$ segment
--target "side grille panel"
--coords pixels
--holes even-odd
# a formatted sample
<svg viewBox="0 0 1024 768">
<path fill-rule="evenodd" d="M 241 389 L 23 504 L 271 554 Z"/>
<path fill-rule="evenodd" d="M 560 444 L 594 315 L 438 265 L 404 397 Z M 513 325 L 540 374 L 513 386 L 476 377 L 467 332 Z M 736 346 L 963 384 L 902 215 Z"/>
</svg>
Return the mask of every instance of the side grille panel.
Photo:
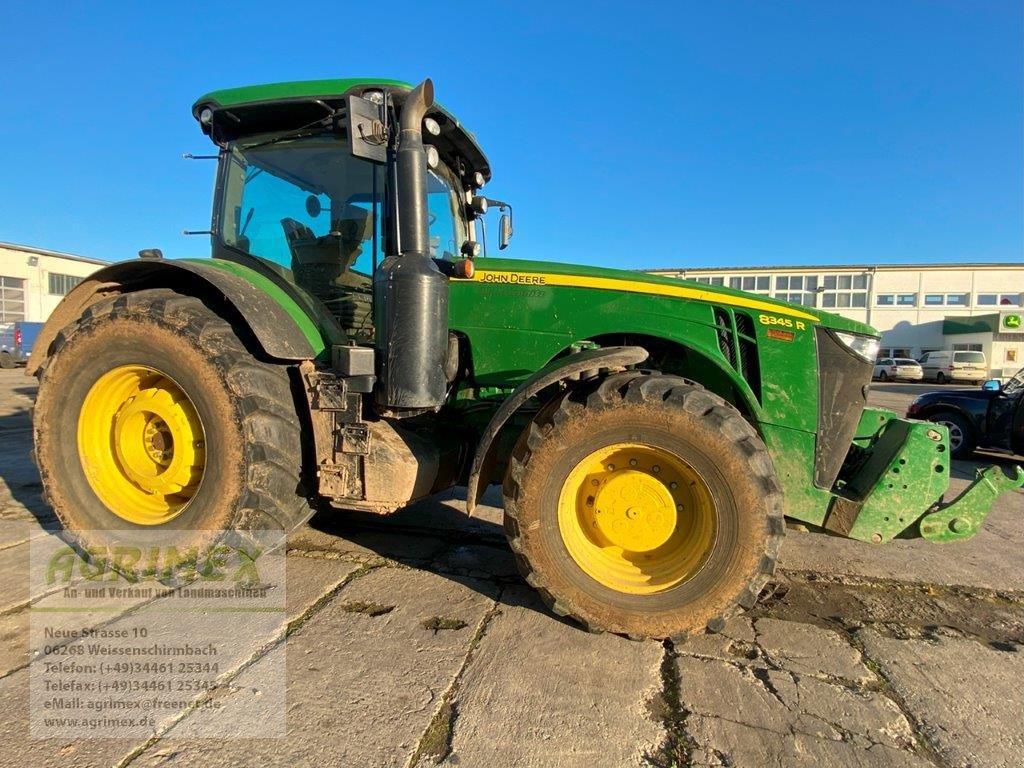
<svg viewBox="0 0 1024 768">
<path fill-rule="evenodd" d="M 724 358 L 747 382 L 758 401 L 761 402 L 761 384 L 759 360 L 754 321 L 749 315 L 720 307 L 714 307 L 715 326 L 719 348 Z"/>
</svg>

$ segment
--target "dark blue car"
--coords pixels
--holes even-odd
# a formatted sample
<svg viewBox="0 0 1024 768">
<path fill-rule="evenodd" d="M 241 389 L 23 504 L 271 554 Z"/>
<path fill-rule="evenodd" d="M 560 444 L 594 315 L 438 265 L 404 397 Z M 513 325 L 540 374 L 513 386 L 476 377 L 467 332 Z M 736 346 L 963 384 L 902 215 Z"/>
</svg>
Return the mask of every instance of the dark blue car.
<svg viewBox="0 0 1024 768">
<path fill-rule="evenodd" d="M 949 429 L 951 451 L 954 458 L 966 458 L 978 447 L 1005 450 L 1024 455 L 1024 369 L 1020 369 L 1004 386 L 992 379 L 976 390 L 945 390 L 925 393 L 913 401 L 907 411 L 907 417 L 943 424 Z"/>
</svg>

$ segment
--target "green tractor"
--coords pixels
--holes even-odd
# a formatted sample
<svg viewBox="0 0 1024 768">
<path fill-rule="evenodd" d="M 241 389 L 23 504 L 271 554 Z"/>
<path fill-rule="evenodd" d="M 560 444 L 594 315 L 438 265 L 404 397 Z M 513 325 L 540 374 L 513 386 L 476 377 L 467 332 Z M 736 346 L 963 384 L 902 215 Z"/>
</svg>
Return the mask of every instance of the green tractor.
<svg viewBox="0 0 1024 768">
<path fill-rule="evenodd" d="M 944 501 L 951 465 L 946 428 L 864 406 L 879 339 L 871 327 L 815 309 L 722 288 L 625 271 L 488 257 L 480 254 L 487 208 L 503 210 L 496 228 L 499 251 L 512 235 L 511 205 L 482 195 L 492 170 L 472 134 L 433 100 L 432 84 L 350 79 L 273 84 L 216 91 L 197 100 L 192 114 L 219 150 L 209 259 L 164 260 L 156 249 L 99 271 L 67 295 L 41 332 L 27 370 L 41 382 L 33 419 L 36 456 L 48 499 L 65 527 L 88 546 L 114 531 L 126 537 L 161 528 L 188 530 L 195 542 L 209 542 L 225 529 L 292 531 L 320 505 L 386 514 L 455 485 L 465 485 L 470 515 L 487 485 L 503 483 L 506 536 L 525 577 L 555 611 L 594 629 L 659 639 L 717 627 L 732 610 L 751 607 L 774 568 L 788 520 L 871 543 L 915 535 L 943 542 L 973 536 L 999 493 L 1024 484 L 1024 473 L 984 472 L 956 501 Z"/>
</svg>

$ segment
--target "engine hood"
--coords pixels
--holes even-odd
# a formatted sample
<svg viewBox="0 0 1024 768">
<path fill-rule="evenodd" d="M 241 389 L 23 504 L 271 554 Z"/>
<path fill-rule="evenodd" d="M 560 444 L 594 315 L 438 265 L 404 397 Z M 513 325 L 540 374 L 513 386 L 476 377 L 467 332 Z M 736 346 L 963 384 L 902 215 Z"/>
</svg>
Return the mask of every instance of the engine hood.
<svg viewBox="0 0 1024 768">
<path fill-rule="evenodd" d="M 648 274 L 643 272 L 560 263 L 485 257 L 475 261 L 476 273 L 473 279 L 484 282 L 521 283 L 540 285 L 559 285 L 572 287 L 640 293 L 745 308 L 751 311 L 783 315 L 837 330 L 877 337 L 877 332 L 868 325 L 818 309 L 724 287 L 707 285 L 688 280 Z"/>
</svg>

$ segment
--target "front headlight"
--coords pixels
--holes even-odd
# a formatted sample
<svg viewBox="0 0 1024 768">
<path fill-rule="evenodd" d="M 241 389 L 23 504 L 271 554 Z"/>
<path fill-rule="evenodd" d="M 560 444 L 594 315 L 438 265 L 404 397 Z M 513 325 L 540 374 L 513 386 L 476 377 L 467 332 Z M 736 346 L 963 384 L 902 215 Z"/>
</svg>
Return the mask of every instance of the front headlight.
<svg viewBox="0 0 1024 768">
<path fill-rule="evenodd" d="M 852 352 L 865 361 L 870 363 L 874 363 L 876 359 L 880 344 L 880 338 L 854 334 L 845 332 L 833 331 L 833 335 L 837 339 Z"/>
</svg>

